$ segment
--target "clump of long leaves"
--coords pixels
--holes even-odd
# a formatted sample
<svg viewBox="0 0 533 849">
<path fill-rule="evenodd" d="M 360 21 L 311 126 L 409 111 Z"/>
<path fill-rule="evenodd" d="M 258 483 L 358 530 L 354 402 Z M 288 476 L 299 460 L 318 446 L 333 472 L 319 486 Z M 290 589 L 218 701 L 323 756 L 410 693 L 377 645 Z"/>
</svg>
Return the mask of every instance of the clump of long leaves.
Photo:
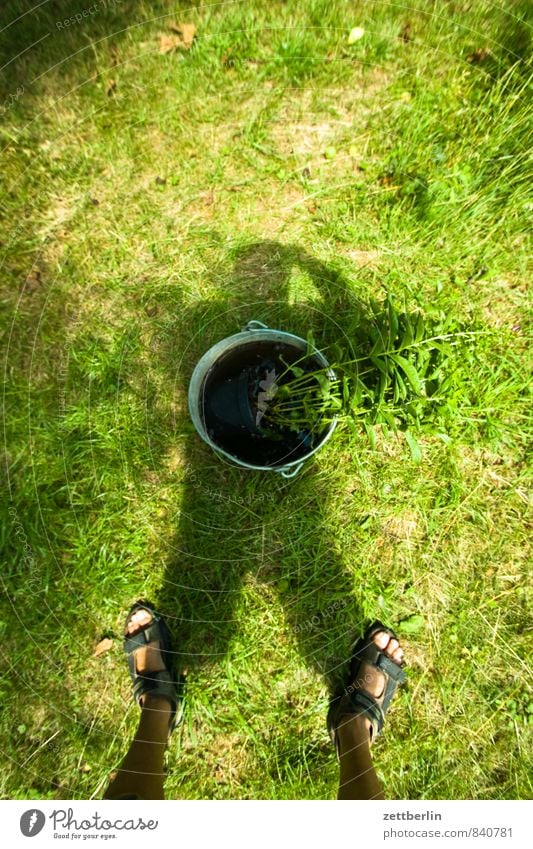
<svg viewBox="0 0 533 849">
<path fill-rule="evenodd" d="M 398 312 L 389 293 L 382 305 L 372 302 L 368 317 L 361 319 L 354 333 L 352 348 L 358 356 L 348 360 L 337 344 L 328 353 L 334 357 L 329 368 L 317 369 L 309 366 L 316 348 L 312 333 L 308 333 L 306 354 L 296 363 L 286 365 L 285 371 L 278 375 L 264 414 L 264 426 L 321 432 L 334 420 L 342 418 L 365 429 L 371 441 L 375 445 L 374 425 L 381 425 L 382 430 L 404 430 L 414 458 L 421 456 L 414 434 L 422 428 L 445 433 L 447 422 L 456 410 L 455 375 L 462 362 L 461 351 L 471 344 L 473 333 L 463 331 L 452 316 L 425 317 L 422 313 Z"/>
</svg>

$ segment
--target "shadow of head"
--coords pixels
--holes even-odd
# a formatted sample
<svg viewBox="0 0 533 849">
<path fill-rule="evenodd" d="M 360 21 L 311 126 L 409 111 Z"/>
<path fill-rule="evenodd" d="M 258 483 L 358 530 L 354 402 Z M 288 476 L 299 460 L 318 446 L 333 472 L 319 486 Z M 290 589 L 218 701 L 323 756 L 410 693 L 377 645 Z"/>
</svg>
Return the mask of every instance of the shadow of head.
<svg viewBox="0 0 533 849">
<path fill-rule="evenodd" d="M 361 310 L 353 285 L 339 269 L 316 258 L 297 245 L 268 240 L 235 245 L 227 250 L 211 273 L 211 281 L 208 272 L 203 297 L 184 301 L 177 292 L 168 291 L 163 297 L 171 309 L 160 334 L 159 358 L 162 369 L 177 382 L 174 388 L 186 393 L 190 376 L 199 358 L 216 342 L 243 329 L 250 320 L 259 320 L 269 327 L 305 337 L 311 331 L 319 347 L 323 349 L 336 342 L 344 344 L 348 352 L 352 352 L 350 327 L 356 326 Z"/>
</svg>

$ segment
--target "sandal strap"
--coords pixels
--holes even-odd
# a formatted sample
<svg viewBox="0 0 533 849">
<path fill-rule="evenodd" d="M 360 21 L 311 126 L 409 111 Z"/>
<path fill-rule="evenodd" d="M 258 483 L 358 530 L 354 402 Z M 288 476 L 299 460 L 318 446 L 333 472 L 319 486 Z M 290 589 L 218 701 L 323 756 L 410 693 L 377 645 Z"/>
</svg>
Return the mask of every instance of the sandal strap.
<svg viewBox="0 0 533 849">
<path fill-rule="evenodd" d="M 159 696 L 168 698 L 172 704 L 173 710 L 175 710 L 177 705 L 177 698 L 176 683 L 172 678 L 168 670 L 164 669 L 156 672 L 141 674 L 137 673 L 133 686 L 133 694 L 138 704 L 144 695 Z"/>
<path fill-rule="evenodd" d="M 128 635 L 124 640 L 124 650 L 129 656 L 140 647 L 142 647 L 151 642 L 158 641 L 161 643 L 161 634 L 160 623 L 154 619 L 147 627 L 132 635 Z"/>
<path fill-rule="evenodd" d="M 385 675 L 385 689 L 382 697 L 380 697 L 381 701 L 381 710 L 384 716 L 394 695 L 394 694 L 399 685 L 405 683 L 406 679 L 405 671 L 397 664 L 384 654 L 381 654 L 377 662 L 377 666 Z"/>
<path fill-rule="evenodd" d="M 368 718 L 372 725 L 374 739 L 381 732 L 384 722 L 384 712 L 382 708 L 371 695 L 361 690 L 357 690 L 350 694 L 349 701 L 354 714 L 363 714 Z"/>
<path fill-rule="evenodd" d="M 403 668 L 384 653 L 380 653 L 380 656 L 377 661 L 377 666 L 391 679 L 399 683 L 404 683 L 406 680 L 406 675 Z"/>
<path fill-rule="evenodd" d="M 139 705 L 142 697 L 148 694 L 152 696 L 159 696 L 168 698 L 171 705 L 171 714 L 168 729 L 168 739 L 177 725 L 181 722 L 183 714 L 182 703 L 182 695 L 178 695 L 177 683 L 171 677 L 166 669 L 157 672 L 153 672 L 148 675 L 137 675 L 133 687 L 133 694 L 136 701 Z"/>
</svg>

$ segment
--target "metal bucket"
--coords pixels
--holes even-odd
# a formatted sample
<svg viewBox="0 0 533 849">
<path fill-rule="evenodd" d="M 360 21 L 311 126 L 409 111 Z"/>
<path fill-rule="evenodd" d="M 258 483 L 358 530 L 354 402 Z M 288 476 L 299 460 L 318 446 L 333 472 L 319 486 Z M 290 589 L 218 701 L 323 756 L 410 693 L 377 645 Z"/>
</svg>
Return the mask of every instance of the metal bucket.
<svg viewBox="0 0 533 849">
<path fill-rule="evenodd" d="M 293 334 L 268 328 L 264 323 L 252 319 L 241 332 L 226 338 L 217 343 L 204 354 L 196 365 L 190 380 L 188 395 L 189 412 L 196 430 L 201 438 L 218 454 L 238 466 L 252 470 L 277 472 L 285 478 L 291 478 L 298 474 L 305 461 L 319 450 L 331 436 L 337 424 L 336 416 L 318 443 L 304 455 L 300 455 L 298 459 L 278 465 L 256 465 L 245 461 L 225 450 L 212 439 L 206 429 L 203 412 L 204 388 L 207 376 L 221 358 L 234 349 L 250 343 L 260 341 L 285 344 L 297 349 L 303 354 L 309 349 L 306 340 Z M 326 374 L 330 380 L 335 380 L 336 376 L 323 354 L 314 348 L 311 355 L 327 370 Z"/>
</svg>

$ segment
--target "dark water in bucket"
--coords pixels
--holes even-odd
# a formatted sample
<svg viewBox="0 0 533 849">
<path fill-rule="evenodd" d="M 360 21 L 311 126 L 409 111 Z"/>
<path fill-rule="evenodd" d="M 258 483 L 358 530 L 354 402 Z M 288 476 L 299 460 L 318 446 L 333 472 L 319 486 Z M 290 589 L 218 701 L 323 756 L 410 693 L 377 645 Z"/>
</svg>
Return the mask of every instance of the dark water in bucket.
<svg viewBox="0 0 533 849">
<path fill-rule="evenodd" d="M 274 369 L 277 376 L 286 369 L 280 357 L 288 364 L 295 363 L 306 352 L 286 343 L 257 340 L 241 345 L 225 353 L 209 371 L 204 380 L 201 393 L 200 410 L 206 431 L 213 442 L 228 453 L 242 461 L 257 466 L 282 466 L 290 462 L 294 462 L 306 455 L 318 445 L 328 428 L 318 428 L 313 433 L 303 429 L 298 433 L 285 428 L 279 430 L 280 441 L 264 436 L 256 425 L 256 409 L 252 402 L 256 394 L 259 381 L 265 379 L 268 372 Z M 297 363 L 305 370 L 312 371 L 324 365 L 312 356 Z"/>
</svg>

